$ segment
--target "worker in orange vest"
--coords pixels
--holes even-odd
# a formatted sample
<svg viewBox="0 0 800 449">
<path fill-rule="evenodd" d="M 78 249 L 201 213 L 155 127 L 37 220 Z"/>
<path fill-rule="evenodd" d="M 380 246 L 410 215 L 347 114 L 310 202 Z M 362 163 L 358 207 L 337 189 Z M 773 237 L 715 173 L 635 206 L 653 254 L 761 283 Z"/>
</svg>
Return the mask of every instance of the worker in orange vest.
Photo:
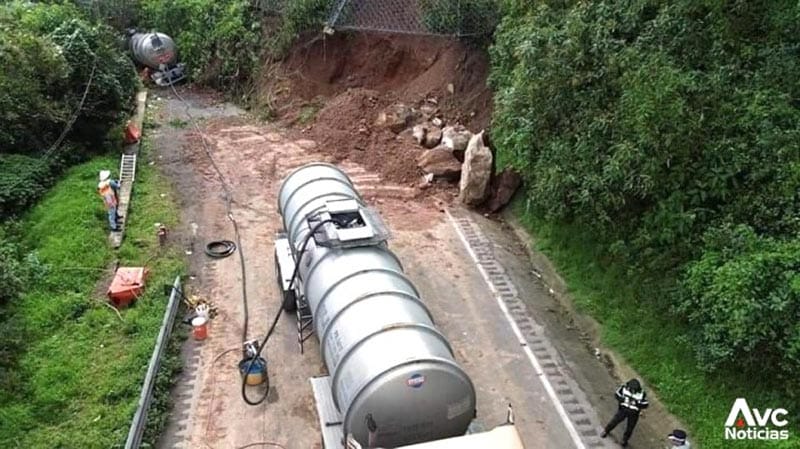
<svg viewBox="0 0 800 449">
<path fill-rule="evenodd" d="M 111 179 L 111 172 L 108 170 L 102 170 L 99 174 L 99 183 L 97 189 L 98 193 L 103 200 L 108 212 L 108 218 L 109 226 L 111 231 L 121 231 L 121 228 L 118 224 L 118 220 L 122 218 L 122 216 L 118 214 L 117 207 L 119 202 L 118 193 L 120 185 L 118 181 Z"/>
</svg>

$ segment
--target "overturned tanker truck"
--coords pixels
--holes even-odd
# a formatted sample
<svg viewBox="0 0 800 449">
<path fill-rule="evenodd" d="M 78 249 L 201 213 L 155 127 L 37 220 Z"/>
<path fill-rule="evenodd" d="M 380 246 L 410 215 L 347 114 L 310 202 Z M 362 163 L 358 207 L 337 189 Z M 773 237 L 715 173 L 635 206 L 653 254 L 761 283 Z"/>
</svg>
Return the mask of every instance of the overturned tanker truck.
<svg viewBox="0 0 800 449">
<path fill-rule="evenodd" d="M 278 206 L 284 228 L 275 241 L 276 272 L 285 311 L 294 313 L 297 319 L 299 344 L 314 333 L 319 339 L 322 358 L 330 375 L 311 379 L 325 449 L 363 448 L 466 449 L 470 448 L 519 449 L 523 447 L 514 425 L 510 405 L 507 423 L 487 432 L 477 433 L 468 432 L 476 415 L 476 393 L 470 378 L 456 362 L 447 339 L 434 327 L 433 319 L 415 287 L 405 274 L 399 260 L 388 247 L 389 232 L 376 211 L 366 206 L 347 175 L 332 164 L 314 163 L 294 170 L 280 186 Z"/>
<path fill-rule="evenodd" d="M 175 43 L 172 38 L 165 34 L 157 32 L 140 33 L 130 28 L 128 32 L 128 46 L 133 58 L 137 64 L 149 68 L 150 76 L 155 84 L 162 87 L 177 83 L 185 78 L 185 65 L 178 62 L 178 56 Z"/>
</svg>

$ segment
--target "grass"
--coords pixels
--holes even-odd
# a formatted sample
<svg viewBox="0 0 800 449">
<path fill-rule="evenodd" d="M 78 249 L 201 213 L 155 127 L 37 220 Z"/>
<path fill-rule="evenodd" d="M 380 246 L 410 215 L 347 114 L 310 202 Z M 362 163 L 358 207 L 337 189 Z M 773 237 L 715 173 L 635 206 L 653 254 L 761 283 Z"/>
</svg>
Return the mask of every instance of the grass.
<svg viewBox="0 0 800 449">
<path fill-rule="evenodd" d="M 137 402 L 151 352 L 163 317 L 166 301 L 161 285 L 172 282 L 183 269 L 183 256 L 177 248 L 167 247 L 159 251 L 154 223 L 164 223 L 169 229 L 178 223 L 177 209 L 167 182 L 145 163 L 140 165 L 123 245 L 115 255 L 107 244 L 107 223 L 102 204 L 95 192 L 96 176 L 100 169 L 119 166 L 117 157 L 101 157 L 71 169 L 22 220 L 22 240 L 48 268 L 42 280 L 25 291 L 20 299 L 7 306 L 0 326 L 11 327 L 23 337 L 24 347 L 16 357 L 15 388 L 0 392 L 0 448 L 114 448 L 123 446 Z M 121 311 L 122 321 L 103 302 L 105 293 L 96 287 L 116 259 L 122 266 L 147 264 L 150 270 L 146 292 L 132 307 Z"/>
<path fill-rule="evenodd" d="M 321 104 L 317 103 L 310 103 L 303 105 L 301 109 L 298 114 L 297 123 L 304 126 L 309 124 L 314 121 L 318 113 L 321 108 Z"/>
<path fill-rule="evenodd" d="M 189 123 L 188 121 L 183 120 L 176 118 L 171 120 L 167 123 L 172 127 L 178 129 L 182 129 L 187 127 Z"/>
<path fill-rule="evenodd" d="M 724 423 L 735 398 L 746 397 L 750 406 L 760 409 L 782 407 L 793 412 L 787 400 L 768 387 L 768 374 L 762 379 L 754 379 L 735 372 L 709 374 L 696 368 L 690 347 L 681 340 L 687 328 L 666 310 L 659 310 L 660 296 L 666 294 L 642 280 L 633 278 L 624 267 L 603 262 L 595 236 L 588 230 L 560 223 L 549 223 L 532 215 L 526 210 L 525 201 L 518 197 L 513 204 L 513 212 L 536 240 L 536 247 L 552 261 L 568 286 L 570 295 L 577 309 L 594 317 L 601 325 L 603 342 L 623 357 L 644 379 L 646 387 L 655 391 L 667 408 L 689 427 L 690 441 L 706 449 L 800 448 L 797 413 L 790 420 L 790 440 L 777 443 L 724 440 Z M 668 285 L 676 281 L 662 278 L 660 285 Z"/>
</svg>

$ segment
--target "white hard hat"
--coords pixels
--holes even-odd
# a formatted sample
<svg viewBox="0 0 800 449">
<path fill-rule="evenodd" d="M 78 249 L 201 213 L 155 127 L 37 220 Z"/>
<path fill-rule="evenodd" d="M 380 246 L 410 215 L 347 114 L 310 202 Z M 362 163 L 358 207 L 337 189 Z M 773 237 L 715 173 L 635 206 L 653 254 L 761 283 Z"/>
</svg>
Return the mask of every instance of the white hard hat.
<svg viewBox="0 0 800 449">
<path fill-rule="evenodd" d="M 99 181 L 101 182 L 106 180 L 110 177 L 111 173 L 109 170 L 101 170 L 99 174 Z"/>
</svg>

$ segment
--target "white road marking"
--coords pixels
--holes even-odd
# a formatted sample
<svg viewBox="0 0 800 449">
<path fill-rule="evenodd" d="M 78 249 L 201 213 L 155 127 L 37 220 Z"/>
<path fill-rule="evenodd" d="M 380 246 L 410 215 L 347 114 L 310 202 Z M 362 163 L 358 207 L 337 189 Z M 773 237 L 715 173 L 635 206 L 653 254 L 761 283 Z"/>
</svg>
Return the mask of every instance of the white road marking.
<svg viewBox="0 0 800 449">
<path fill-rule="evenodd" d="M 515 322 L 509 312 L 497 290 L 491 282 L 489 276 L 479 262 L 477 257 L 466 238 L 453 217 L 447 209 L 446 213 L 451 224 L 452 225 L 470 256 L 475 263 L 485 282 L 494 295 L 499 306 L 522 348 L 523 349 L 555 408 L 566 427 L 574 444 L 577 449 L 586 449 L 584 444 L 573 423 L 568 416 L 566 411 L 559 400 L 553 387 L 543 370 L 539 361 L 533 353 Z"/>
</svg>

